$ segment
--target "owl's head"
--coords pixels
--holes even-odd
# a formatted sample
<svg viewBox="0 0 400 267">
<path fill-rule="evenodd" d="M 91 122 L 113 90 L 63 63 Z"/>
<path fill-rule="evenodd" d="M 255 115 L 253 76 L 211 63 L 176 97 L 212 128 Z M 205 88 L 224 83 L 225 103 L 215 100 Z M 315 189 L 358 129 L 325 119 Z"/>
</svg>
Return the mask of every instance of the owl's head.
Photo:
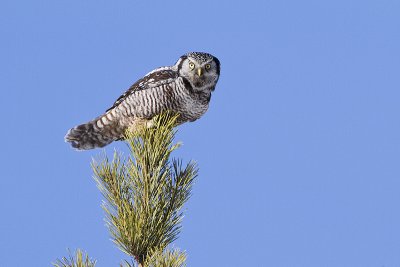
<svg viewBox="0 0 400 267">
<path fill-rule="evenodd" d="M 194 91 L 206 91 L 210 92 L 214 90 L 220 74 L 220 63 L 218 59 L 212 55 L 207 53 L 197 52 L 191 52 L 184 55 L 180 58 L 176 64 L 179 74 L 183 78 L 187 79 Z"/>
</svg>

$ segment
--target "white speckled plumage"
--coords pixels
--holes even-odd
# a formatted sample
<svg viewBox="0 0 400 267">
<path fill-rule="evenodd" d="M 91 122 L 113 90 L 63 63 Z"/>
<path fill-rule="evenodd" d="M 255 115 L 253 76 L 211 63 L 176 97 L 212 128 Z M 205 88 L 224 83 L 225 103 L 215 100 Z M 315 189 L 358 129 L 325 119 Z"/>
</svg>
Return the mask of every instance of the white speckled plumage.
<svg viewBox="0 0 400 267">
<path fill-rule="evenodd" d="M 102 115 L 87 123 L 79 125 L 69 130 L 64 139 L 75 148 L 79 150 L 84 150 L 98 147 L 102 147 L 116 140 L 122 139 L 127 128 L 134 129 L 137 124 L 148 123 L 155 116 L 166 111 L 170 111 L 180 114 L 179 123 L 197 120 L 207 111 L 211 96 L 212 91 L 214 91 L 220 72 L 220 63 L 218 59 L 210 54 L 198 52 L 191 52 L 179 58 L 175 65 L 158 68 L 150 72 L 131 86 L 128 90 L 115 101 L 114 105 L 110 108 Z"/>
</svg>

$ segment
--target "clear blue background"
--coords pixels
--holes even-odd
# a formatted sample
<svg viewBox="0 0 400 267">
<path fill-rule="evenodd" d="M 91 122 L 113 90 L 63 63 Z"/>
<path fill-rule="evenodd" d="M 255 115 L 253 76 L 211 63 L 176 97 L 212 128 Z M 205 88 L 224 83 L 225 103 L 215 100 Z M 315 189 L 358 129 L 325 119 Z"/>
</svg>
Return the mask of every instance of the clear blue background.
<svg viewBox="0 0 400 267">
<path fill-rule="evenodd" d="M 188 266 L 379 267 L 400 266 L 400 120 L 400 0 L 270 1 L 138 1 L 130 0 L 44 1 L 2 0 L 0 4 L 0 91 L 1 126 L 0 219 L 0 266 L 48 266 L 57 258 L 67 255 L 66 249 L 82 248 L 98 261 L 98 267 L 117 266 L 125 256 L 110 242 L 100 205 L 103 198 L 95 186 L 89 162 L 103 150 L 75 152 L 62 140 L 67 130 L 100 114 L 136 80 L 155 67 L 174 64 L 178 57 L 189 51 L 207 51 L 217 56 L 222 62 L 221 79 L 213 95 L 209 112 L 200 121 L 180 126 L 177 138 L 185 143 L 176 156 L 197 161 L 201 172 L 188 205 L 181 235 L 175 245 L 188 252 Z M 127 151 L 120 141 L 105 148 L 110 155 L 114 149 Z"/>
</svg>

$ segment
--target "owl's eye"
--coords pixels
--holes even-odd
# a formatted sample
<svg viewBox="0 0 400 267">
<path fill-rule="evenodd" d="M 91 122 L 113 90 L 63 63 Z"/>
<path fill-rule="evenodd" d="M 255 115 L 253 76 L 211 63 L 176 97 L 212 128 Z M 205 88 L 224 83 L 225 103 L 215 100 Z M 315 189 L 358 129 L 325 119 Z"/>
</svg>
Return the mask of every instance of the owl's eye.
<svg viewBox="0 0 400 267">
<path fill-rule="evenodd" d="M 189 63 L 189 68 L 193 70 L 195 68 L 195 64 L 192 62 Z"/>
<path fill-rule="evenodd" d="M 205 67 L 206 70 L 208 70 L 212 67 L 211 66 L 210 64 L 206 64 Z"/>
</svg>

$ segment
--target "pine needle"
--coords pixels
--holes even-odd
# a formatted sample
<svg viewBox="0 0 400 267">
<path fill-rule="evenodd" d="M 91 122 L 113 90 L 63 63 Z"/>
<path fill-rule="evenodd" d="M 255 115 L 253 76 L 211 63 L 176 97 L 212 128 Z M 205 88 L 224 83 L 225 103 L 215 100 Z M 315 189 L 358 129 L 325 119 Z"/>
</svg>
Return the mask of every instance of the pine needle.
<svg viewBox="0 0 400 267">
<path fill-rule="evenodd" d="M 82 251 L 78 249 L 75 254 L 75 257 L 71 255 L 71 251 L 69 254 L 70 254 L 68 258 L 64 257 L 62 259 L 58 259 L 53 265 L 55 267 L 95 267 L 96 261 L 91 260 L 88 255 L 83 253 Z"/>
</svg>

